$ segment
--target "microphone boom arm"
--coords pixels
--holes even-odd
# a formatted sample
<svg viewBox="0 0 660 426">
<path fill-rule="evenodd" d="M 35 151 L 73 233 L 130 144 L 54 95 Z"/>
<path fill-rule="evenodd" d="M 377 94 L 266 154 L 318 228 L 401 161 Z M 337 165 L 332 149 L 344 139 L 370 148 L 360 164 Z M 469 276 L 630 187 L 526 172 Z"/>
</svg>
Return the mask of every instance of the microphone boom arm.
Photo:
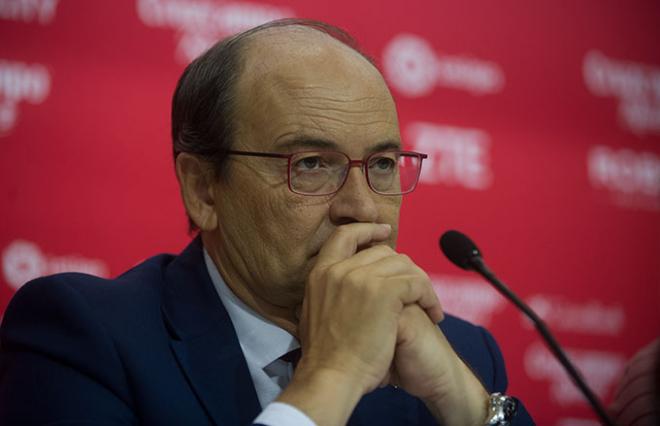
<svg viewBox="0 0 660 426">
<path fill-rule="evenodd" d="M 578 371 L 566 355 L 544 322 L 536 313 L 501 281 L 495 275 L 487 266 L 479 254 L 470 257 L 469 262 L 471 267 L 488 281 L 506 298 L 519 308 L 532 322 L 544 340 L 548 347 L 586 398 L 604 425 L 615 426 L 597 397 L 588 386 Z"/>
</svg>

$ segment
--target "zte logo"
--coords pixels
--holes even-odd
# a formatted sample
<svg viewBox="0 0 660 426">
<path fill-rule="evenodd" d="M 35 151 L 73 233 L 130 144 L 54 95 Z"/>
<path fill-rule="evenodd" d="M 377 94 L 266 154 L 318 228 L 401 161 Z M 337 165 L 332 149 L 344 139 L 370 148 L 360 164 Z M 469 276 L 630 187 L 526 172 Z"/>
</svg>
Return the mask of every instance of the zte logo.
<svg viewBox="0 0 660 426">
<path fill-rule="evenodd" d="M 383 54 L 383 64 L 384 72 L 390 84 L 400 93 L 409 97 L 418 97 L 425 96 L 431 93 L 438 87 L 444 87 L 467 91 L 474 95 L 484 95 L 498 93 L 503 89 L 505 81 L 504 73 L 496 63 L 469 56 L 447 55 L 437 54 L 429 42 L 421 37 L 410 34 L 399 34 L 385 48 Z"/>
<path fill-rule="evenodd" d="M 415 150 L 429 154 L 423 166 L 419 182 L 432 185 L 442 184 L 449 186 L 459 186 L 467 189 L 478 190 L 486 190 L 492 185 L 493 175 L 490 165 L 490 150 L 491 142 L 487 133 L 479 129 L 463 128 L 419 122 L 407 126 L 406 136 Z"/>
</svg>

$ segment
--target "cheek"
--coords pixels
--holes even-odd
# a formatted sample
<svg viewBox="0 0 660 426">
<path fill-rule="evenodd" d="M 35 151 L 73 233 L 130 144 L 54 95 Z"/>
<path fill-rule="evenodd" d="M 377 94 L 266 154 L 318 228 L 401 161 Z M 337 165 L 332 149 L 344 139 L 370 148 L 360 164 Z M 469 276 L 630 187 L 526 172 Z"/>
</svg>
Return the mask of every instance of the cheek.
<svg viewBox="0 0 660 426">
<path fill-rule="evenodd" d="M 301 252 L 306 252 L 310 244 L 314 239 L 314 235 L 327 214 L 328 207 L 326 202 L 320 202 L 309 197 L 303 197 L 286 194 L 282 196 L 269 199 L 261 212 L 260 222 L 267 230 L 271 243 L 280 247 L 280 256 L 297 256 Z"/>
</svg>

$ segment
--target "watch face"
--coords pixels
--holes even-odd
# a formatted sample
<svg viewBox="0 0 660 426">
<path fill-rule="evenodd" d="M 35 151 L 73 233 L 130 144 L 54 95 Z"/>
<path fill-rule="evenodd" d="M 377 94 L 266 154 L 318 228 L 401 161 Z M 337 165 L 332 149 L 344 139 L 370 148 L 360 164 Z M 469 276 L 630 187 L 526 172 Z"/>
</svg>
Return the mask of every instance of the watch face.
<svg viewBox="0 0 660 426">
<path fill-rule="evenodd" d="M 517 401 L 513 398 L 506 396 L 503 405 L 503 409 L 505 413 L 505 418 L 507 421 L 511 419 L 515 413 L 517 406 Z"/>
<path fill-rule="evenodd" d="M 486 426 L 508 426 L 510 422 L 515 414 L 517 406 L 517 402 L 515 398 L 509 397 L 500 393 L 495 393 L 490 395 L 489 402 L 489 416 L 486 422 Z"/>
</svg>

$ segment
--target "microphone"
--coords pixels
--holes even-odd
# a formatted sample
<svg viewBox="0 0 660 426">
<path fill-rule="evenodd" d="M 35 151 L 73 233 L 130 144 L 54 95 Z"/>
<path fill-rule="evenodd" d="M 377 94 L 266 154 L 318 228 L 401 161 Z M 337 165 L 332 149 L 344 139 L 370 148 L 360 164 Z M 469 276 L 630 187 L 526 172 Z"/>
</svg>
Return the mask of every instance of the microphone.
<svg viewBox="0 0 660 426">
<path fill-rule="evenodd" d="M 453 263 L 462 269 L 475 271 L 481 275 L 488 281 L 505 297 L 524 313 L 533 323 L 548 347 L 586 398 L 594 411 L 598 416 L 603 424 L 610 426 L 616 426 L 610 418 L 601 403 L 583 379 L 580 374 L 568 358 L 546 325 L 537 314 L 500 280 L 495 275 L 486 265 L 477 246 L 465 235 L 453 229 L 444 233 L 439 240 L 440 247 L 445 256 Z"/>
</svg>

